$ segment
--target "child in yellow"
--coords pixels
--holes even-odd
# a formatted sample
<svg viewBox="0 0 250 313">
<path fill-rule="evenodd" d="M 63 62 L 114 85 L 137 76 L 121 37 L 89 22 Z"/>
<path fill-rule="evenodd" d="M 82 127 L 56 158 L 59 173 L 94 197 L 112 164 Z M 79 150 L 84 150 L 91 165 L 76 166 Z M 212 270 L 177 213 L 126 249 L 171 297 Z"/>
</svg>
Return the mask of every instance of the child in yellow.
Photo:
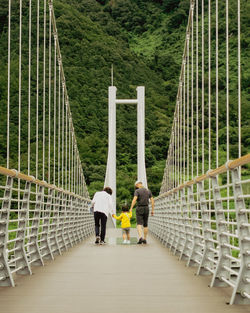
<svg viewBox="0 0 250 313">
<path fill-rule="evenodd" d="M 122 212 L 120 216 L 112 215 L 115 219 L 120 220 L 121 220 L 121 224 L 123 241 L 124 244 L 130 244 L 130 229 L 131 225 L 130 220 L 132 216 L 132 210 L 129 210 L 128 206 L 123 206 L 122 208 Z"/>
</svg>

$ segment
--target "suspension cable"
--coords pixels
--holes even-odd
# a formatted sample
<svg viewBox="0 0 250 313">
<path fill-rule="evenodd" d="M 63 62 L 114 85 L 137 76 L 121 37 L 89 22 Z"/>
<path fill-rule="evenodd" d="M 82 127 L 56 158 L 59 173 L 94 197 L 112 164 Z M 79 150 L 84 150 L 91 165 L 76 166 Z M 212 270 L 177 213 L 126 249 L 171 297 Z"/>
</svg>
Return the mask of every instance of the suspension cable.
<svg viewBox="0 0 250 313">
<path fill-rule="evenodd" d="M 49 62 L 48 67 L 49 65 L 49 69 L 48 96 L 48 183 L 50 183 L 50 170 L 51 166 L 50 162 L 51 152 L 51 110 L 51 42 L 52 30 L 51 32 L 52 24 L 52 7 L 50 2 L 49 5 Z"/>
<path fill-rule="evenodd" d="M 68 160 L 67 164 L 68 170 L 68 189 L 71 190 L 71 161 L 70 163 L 71 157 L 71 112 L 69 102 L 68 103 L 68 114 L 67 112 L 68 120 L 67 119 L 68 127 L 68 137 L 67 148 Z"/>
<path fill-rule="evenodd" d="M 218 121 L 219 115 L 219 111 L 218 102 L 219 104 L 218 97 L 218 85 L 219 87 L 218 80 L 218 74 L 219 74 L 218 70 L 219 66 L 218 61 L 219 57 L 218 44 L 219 44 L 218 39 L 218 0 L 216 0 L 216 49 L 215 53 L 216 61 L 216 168 L 220 167 L 219 166 L 219 119 Z"/>
<path fill-rule="evenodd" d="M 66 173 L 65 178 L 65 189 L 68 190 L 68 175 L 67 171 L 68 161 L 68 146 L 67 148 L 68 142 L 68 102 L 66 99 L 66 104 L 65 111 L 66 109 L 65 120 L 65 129 L 66 127 L 65 132 L 65 175 Z"/>
<path fill-rule="evenodd" d="M 199 4 L 198 0 L 196 0 L 196 175 L 198 178 L 199 174 L 199 27 L 198 4 Z"/>
<path fill-rule="evenodd" d="M 176 164 L 177 160 L 177 143 L 176 139 L 177 135 L 177 124 L 176 115 L 175 113 L 174 122 L 174 126 L 175 124 L 174 131 L 174 186 L 177 187 L 177 168 Z"/>
<path fill-rule="evenodd" d="M 240 159 L 241 155 L 241 33 L 240 14 L 240 9 L 241 11 L 240 4 L 240 0 L 238 0 L 238 151 L 239 149 L 238 156 Z M 240 169 L 240 177 L 241 175 L 241 167 Z"/>
<path fill-rule="evenodd" d="M 37 70 L 37 76 L 36 81 L 37 79 L 36 90 L 36 178 L 38 178 L 38 171 L 39 153 L 39 47 L 39 41 L 40 23 L 39 19 L 40 11 L 40 0 L 37 0 L 37 60 L 36 58 L 37 64 L 36 72 Z"/>
<path fill-rule="evenodd" d="M 210 171 L 211 167 L 211 5 L 210 0 L 208 0 L 208 168 Z"/>
<path fill-rule="evenodd" d="M 21 170 L 21 113 L 22 93 L 22 0 L 20 0 L 20 5 L 19 24 L 19 100 L 18 119 L 18 172 L 22 171 Z M 20 179 L 18 179 L 18 209 L 20 209 Z"/>
<path fill-rule="evenodd" d="M 202 5 L 202 174 L 204 174 L 205 170 L 205 164 L 204 145 L 204 108 L 204 0 L 201 1 Z"/>
<path fill-rule="evenodd" d="M 10 60 L 11 48 L 10 44 L 11 38 L 11 0 L 9 0 L 9 6 L 8 11 L 9 9 L 8 22 L 8 71 L 7 94 L 7 152 L 6 150 L 7 158 L 7 163 L 6 167 L 9 168 L 9 154 L 10 150 L 9 145 L 9 134 L 10 126 L 9 128 L 10 116 L 10 68 L 11 62 Z"/>
<path fill-rule="evenodd" d="M 186 74 L 187 80 L 187 176 L 186 180 L 189 181 L 189 145 L 190 147 L 189 138 L 190 140 L 189 135 L 189 80 L 190 76 L 189 63 L 190 62 L 189 57 L 189 52 L 190 44 L 189 46 L 190 36 L 190 28 L 187 34 L 187 76 Z"/>
<path fill-rule="evenodd" d="M 65 128 L 64 130 L 65 116 L 65 83 L 63 79 L 62 86 L 62 156 L 61 165 L 62 185 L 63 189 L 65 185 L 64 184 L 64 140 L 65 140 L 64 136 Z"/>
<path fill-rule="evenodd" d="M 226 0 L 226 139 L 227 147 L 226 151 L 227 155 L 227 161 L 229 161 L 229 156 L 230 158 L 229 151 L 229 29 L 228 6 L 228 0 Z M 227 185 L 229 184 L 230 180 L 229 171 L 227 173 Z M 229 197 L 229 187 L 227 187 L 227 197 Z M 229 198 L 227 201 L 227 208 L 229 211 Z M 229 220 L 229 213 L 227 216 Z"/>
<path fill-rule="evenodd" d="M 177 101 L 177 121 L 178 125 L 177 132 L 178 142 L 177 140 L 178 152 L 178 166 L 177 170 L 178 174 L 178 186 L 180 183 L 180 107 L 179 98 Z"/>
<path fill-rule="evenodd" d="M 31 110 L 31 21 L 32 15 L 31 17 L 32 12 L 31 8 L 32 10 L 31 4 L 32 6 L 31 0 L 29 0 L 29 47 L 28 66 L 28 175 L 30 175 L 30 150 L 31 132 L 30 128 Z"/>
<path fill-rule="evenodd" d="M 183 135 L 182 137 L 183 131 L 183 124 L 182 107 L 182 82 L 181 80 L 179 85 L 180 87 L 179 99 L 180 113 L 180 146 L 180 183 L 182 184 L 184 182 L 183 175 L 183 164 L 182 160 L 183 156 Z"/>
<path fill-rule="evenodd" d="M 73 193 L 74 190 L 74 174 L 73 159 L 74 152 L 73 147 L 73 126 L 72 115 L 71 118 L 71 149 L 70 147 L 71 151 L 70 149 L 71 155 L 71 189 Z"/>
<path fill-rule="evenodd" d="M 43 49 L 44 47 L 43 58 L 43 158 L 42 162 L 43 170 L 43 180 L 45 180 L 45 122 L 46 118 L 45 114 L 46 106 L 46 0 L 44 0 L 44 41 Z"/>
<path fill-rule="evenodd" d="M 208 0 L 208 170 L 212 169 L 211 168 L 211 5 L 210 0 Z M 209 211 L 211 208 L 211 180 L 209 180 Z"/>
<path fill-rule="evenodd" d="M 61 178 L 60 167 L 61 143 L 61 121 L 61 56 L 59 56 L 58 63 L 58 149 L 57 147 L 58 153 L 58 185 L 60 188 Z"/>
<path fill-rule="evenodd" d="M 186 179 L 186 86 L 185 82 L 186 70 L 186 59 L 184 56 L 183 71 L 183 180 L 185 183 Z"/>
<path fill-rule="evenodd" d="M 194 59 L 194 25 L 193 21 L 194 9 L 194 4 L 192 4 L 191 9 L 191 179 L 193 179 L 194 175 L 194 104 L 193 100 L 194 96 L 194 89 L 193 91 L 194 83 Z"/>
<path fill-rule="evenodd" d="M 74 136 L 74 194 L 76 191 L 76 146 L 75 133 Z"/>
<path fill-rule="evenodd" d="M 56 133 L 56 120 L 57 114 L 56 110 L 57 98 L 56 99 L 57 93 L 57 56 L 56 49 L 57 39 L 57 35 L 54 31 L 54 132 L 53 130 L 54 135 L 54 139 L 53 158 L 53 162 L 54 160 L 53 169 L 53 183 L 55 186 L 56 182 Z"/>
</svg>

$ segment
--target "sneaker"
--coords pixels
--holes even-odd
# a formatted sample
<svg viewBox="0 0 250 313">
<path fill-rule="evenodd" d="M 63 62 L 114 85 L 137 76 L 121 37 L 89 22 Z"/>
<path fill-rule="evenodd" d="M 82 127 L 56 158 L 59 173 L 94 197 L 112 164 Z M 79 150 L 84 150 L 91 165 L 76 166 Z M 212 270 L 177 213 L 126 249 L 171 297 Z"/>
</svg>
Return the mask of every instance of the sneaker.
<svg viewBox="0 0 250 313">
<path fill-rule="evenodd" d="M 147 243 L 146 239 L 143 239 L 142 243 L 144 244 L 148 244 Z"/>
<path fill-rule="evenodd" d="M 123 244 L 127 244 L 127 240 L 125 240 L 124 239 Z"/>
<path fill-rule="evenodd" d="M 95 244 L 99 244 L 100 243 L 100 239 L 101 238 L 97 237 L 96 238 Z"/>
<path fill-rule="evenodd" d="M 100 241 L 100 245 L 103 245 L 107 243 L 104 241 Z"/>
<path fill-rule="evenodd" d="M 125 243 L 130 244 L 130 240 L 126 240 L 128 241 Z"/>
<path fill-rule="evenodd" d="M 141 237 L 137 243 L 138 244 L 142 244 L 143 243 L 143 239 Z"/>
</svg>

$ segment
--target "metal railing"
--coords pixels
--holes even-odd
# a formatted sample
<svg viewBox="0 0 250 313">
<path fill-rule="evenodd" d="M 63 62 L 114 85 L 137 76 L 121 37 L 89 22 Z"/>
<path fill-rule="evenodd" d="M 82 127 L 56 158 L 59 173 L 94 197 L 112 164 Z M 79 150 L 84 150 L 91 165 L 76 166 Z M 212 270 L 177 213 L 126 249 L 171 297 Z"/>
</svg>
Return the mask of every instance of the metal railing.
<svg viewBox="0 0 250 313">
<path fill-rule="evenodd" d="M 154 217 L 151 217 L 149 227 L 152 233 L 181 260 L 186 260 L 188 266 L 198 266 L 197 275 L 212 275 L 211 286 L 231 286 L 233 289 L 230 304 L 240 303 L 245 304 L 250 304 L 250 224 L 249 220 L 250 216 L 250 195 L 243 192 L 242 185 L 250 184 L 250 179 L 244 180 L 240 180 L 240 166 L 250 163 L 250 154 L 237 160 L 232 161 L 221 167 L 184 184 L 160 195 L 155 200 L 155 212 Z M 229 172 L 232 178 L 232 183 L 223 185 L 221 183 L 223 176 Z M 230 187 L 230 194 L 227 198 L 227 188 Z M 211 180 L 212 188 L 208 187 Z"/>
<path fill-rule="evenodd" d="M 230 303 L 250 304 L 250 175 L 249 166 L 250 160 L 249 147 L 244 146 L 245 154 L 242 158 L 242 125 L 248 125 L 247 116 L 241 115 L 241 106 L 243 94 L 241 88 L 241 68 L 247 64 L 241 61 L 240 17 L 245 8 L 246 3 L 239 0 L 230 2 L 195 0 L 191 0 L 178 90 L 172 131 L 160 194 L 155 200 L 155 215 L 150 219 L 149 228 L 154 235 L 175 254 L 187 261 L 187 266 L 198 266 L 197 275 L 212 275 L 211 286 L 232 286 L 232 295 Z M 234 162 L 229 160 L 238 157 Z"/>
<path fill-rule="evenodd" d="M 88 209 L 90 199 L 86 185 L 76 139 L 67 91 L 53 5 L 53 1 L 27 0 L 13 1 L 9 0 L 5 10 L 8 12 L 7 23 L 3 25 L 0 44 L 5 47 L 6 55 L 2 55 L 3 73 L 7 74 L 6 94 L 0 94 L 1 103 L 6 102 L 6 106 L 0 105 L 1 146 L 0 157 L 0 286 L 14 286 L 15 274 L 32 274 L 32 266 L 43 265 L 45 259 L 52 259 L 94 232 L 94 220 Z"/>
<path fill-rule="evenodd" d="M 37 266 L 44 265 L 44 260 L 53 260 L 55 256 L 60 254 L 93 233 L 93 216 L 89 211 L 90 199 L 75 194 L 29 176 L 15 171 L 0 167 L 0 174 L 6 175 L 6 186 L 0 186 L 0 201 L 1 205 L 0 214 L 0 286 L 15 286 L 14 277 L 14 273 L 22 275 L 32 274 L 31 266 Z M 17 180 L 21 179 L 21 185 Z"/>
</svg>

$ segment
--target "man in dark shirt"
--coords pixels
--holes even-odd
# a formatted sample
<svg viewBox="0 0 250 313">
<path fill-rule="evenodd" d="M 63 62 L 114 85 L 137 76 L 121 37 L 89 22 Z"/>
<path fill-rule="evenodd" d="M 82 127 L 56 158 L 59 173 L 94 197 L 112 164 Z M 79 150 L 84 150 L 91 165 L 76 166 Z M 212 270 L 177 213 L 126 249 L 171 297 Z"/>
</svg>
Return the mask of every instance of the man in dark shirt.
<svg viewBox="0 0 250 313">
<path fill-rule="evenodd" d="M 137 227 L 139 238 L 138 244 L 143 244 L 141 243 L 147 244 L 146 239 L 148 231 L 148 227 L 149 207 L 149 199 L 150 199 L 152 207 L 151 215 L 152 214 L 153 216 L 154 212 L 154 199 L 152 195 L 151 191 L 143 187 L 142 182 L 138 181 L 135 184 L 136 191 L 135 189 L 134 197 L 131 204 L 130 210 L 132 210 L 137 201 L 136 215 Z M 144 228 L 144 238 L 142 238 L 142 225 Z"/>
</svg>

